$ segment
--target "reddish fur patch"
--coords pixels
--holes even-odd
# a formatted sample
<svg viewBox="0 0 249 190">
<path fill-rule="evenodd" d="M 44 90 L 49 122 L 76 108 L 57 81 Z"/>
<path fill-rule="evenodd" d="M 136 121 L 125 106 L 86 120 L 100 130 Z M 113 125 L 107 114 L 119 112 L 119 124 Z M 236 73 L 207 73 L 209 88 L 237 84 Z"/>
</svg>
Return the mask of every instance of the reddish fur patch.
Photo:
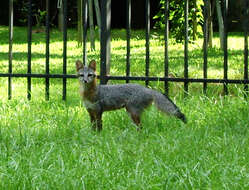
<svg viewBox="0 0 249 190">
<path fill-rule="evenodd" d="M 76 70 L 78 71 L 84 67 L 83 63 L 79 60 L 77 60 L 76 63 Z"/>
<path fill-rule="evenodd" d="M 96 71 L 96 61 L 95 60 L 91 60 L 89 64 L 89 67 L 95 71 Z"/>
<path fill-rule="evenodd" d="M 80 90 L 80 94 L 84 101 L 84 99 L 85 99 L 91 102 L 94 102 L 95 101 L 96 93 L 96 85 L 97 87 L 96 82 L 97 84 L 96 79 L 95 79 L 89 84 L 87 84 L 88 89 L 86 90 L 83 89 L 83 86 L 81 87 L 82 89 Z"/>
</svg>

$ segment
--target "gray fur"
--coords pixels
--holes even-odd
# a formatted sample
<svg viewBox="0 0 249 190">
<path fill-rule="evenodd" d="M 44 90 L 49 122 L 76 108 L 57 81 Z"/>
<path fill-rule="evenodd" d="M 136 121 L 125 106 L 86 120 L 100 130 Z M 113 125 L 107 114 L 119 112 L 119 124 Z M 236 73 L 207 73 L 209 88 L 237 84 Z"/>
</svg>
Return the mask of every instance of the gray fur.
<svg viewBox="0 0 249 190">
<path fill-rule="evenodd" d="M 83 100 L 83 102 L 91 117 L 91 121 L 97 123 L 92 127 L 95 129 L 102 130 L 102 122 L 101 117 L 103 112 L 117 109 L 126 108 L 127 111 L 136 125 L 140 125 L 140 117 L 145 108 L 149 106 L 154 102 L 157 108 L 161 111 L 167 114 L 175 116 L 181 120 L 186 123 L 186 119 L 184 115 L 174 103 L 166 96 L 161 93 L 137 84 L 130 84 L 108 85 L 96 85 L 96 77 L 95 73 L 96 67 L 96 63 L 93 59 L 88 67 L 83 65 L 80 61 L 76 61 L 76 68 L 78 73 L 80 84 L 80 90 Z"/>
<path fill-rule="evenodd" d="M 185 118 L 180 118 L 183 117 L 178 107 L 166 96 L 158 92 L 137 84 L 123 84 L 119 85 L 99 85 L 97 89 L 97 95 L 99 100 L 100 107 L 102 107 L 103 111 L 107 111 L 112 110 L 123 108 L 129 108 L 135 110 L 140 113 L 152 103 L 154 103 L 159 110 L 167 114 L 176 116 L 177 117 L 185 122 Z"/>
</svg>

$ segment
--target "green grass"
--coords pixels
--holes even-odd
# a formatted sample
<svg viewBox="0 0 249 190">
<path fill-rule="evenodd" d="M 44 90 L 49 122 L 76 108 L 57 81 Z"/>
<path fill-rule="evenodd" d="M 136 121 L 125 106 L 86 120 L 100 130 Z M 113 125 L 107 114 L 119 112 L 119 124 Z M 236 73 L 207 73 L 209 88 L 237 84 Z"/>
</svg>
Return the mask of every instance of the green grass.
<svg viewBox="0 0 249 190">
<path fill-rule="evenodd" d="M 222 85 L 208 85 L 208 97 L 201 94 L 202 84 L 191 84 L 189 98 L 183 98 L 183 87 L 181 83 L 170 83 L 170 96 L 188 117 L 188 124 L 184 125 L 177 119 L 165 116 L 152 107 L 145 112 L 142 119 L 143 130 L 138 132 L 123 109 L 115 112 L 103 113 L 103 131 L 98 133 L 91 131 L 89 117 L 85 109 L 81 104 L 78 92 L 78 82 L 74 79 L 68 80 L 67 102 L 62 101 L 62 81 L 58 79 L 51 79 L 50 96 L 49 102 L 44 100 L 45 93 L 44 80 L 32 79 L 32 101 L 27 101 L 26 96 L 26 79 L 13 79 L 13 100 L 7 100 L 7 79 L 0 78 L 0 189 L 127 189 L 245 189 L 249 189 L 249 102 L 243 98 L 242 85 L 229 85 L 230 96 L 222 97 Z M 229 78 L 243 78 L 243 56 L 243 38 L 239 35 L 232 34 L 229 39 L 229 54 L 234 56 L 229 57 Z M 111 74 L 116 75 L 125 74 L 125 31 L 115 29 L 113 33 L 112 48 L 112 63 Z M 13 65 L 14 72 L 26 72 L 27 64 L 27 50 L 25 28 L 15 28 L 14 60 Z M 131 69 L 132 75 L 144 75 L 144 59 L 145 43 L 142 31 L 132 31 L 132 64 Z M 154 33 L 151 42 L 151 75 L 163 76 L 163 46 L 162 35 Z M 45 55 L 44 34 L 33 34 L 32 70 L 36 73 L 45 72 Z M 60 33 L 52 30 L 51 47 L 51 73 L 62 73 L 62 37 Z M 170 71 L 176 76 L 183 76 L 183 48 L 181 44 L 176 44 L 171 38 L 170 45 Z M 197 43 L 190 45 L 190 77 L 202 77 L 201 40 Z M 209 50 L 209 78 L 222 77 L 222 52 L 216 48 Z M 68 55 L 68 73 L 74 73 L 74 60 L 81 58 L 81 47 L 77 47 L 75 30 L 69 30 Z M 8 36 L 6 27 L 0 27 L 0 53 L 0 72 L 8 72 Z M 88 58 L 99 60 L 99 45 L 96 52 L 88 52 Z M 150 82 L 153 88 L 162 89 L 163 84 L 156 82 Z M 214 44 L 218 44 L 217 37 Z"/>
</svg>

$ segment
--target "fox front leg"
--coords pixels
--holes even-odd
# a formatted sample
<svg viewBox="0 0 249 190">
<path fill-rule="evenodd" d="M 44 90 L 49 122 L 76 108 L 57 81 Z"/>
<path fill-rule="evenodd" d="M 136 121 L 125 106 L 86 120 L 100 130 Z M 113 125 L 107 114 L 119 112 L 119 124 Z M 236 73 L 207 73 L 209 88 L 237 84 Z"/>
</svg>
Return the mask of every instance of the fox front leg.
<svg viewBox="0 0 249 190">
<path fill-rule="evenodd" d="M 102 113 L 98 113 L 96 116 L 96 122 L 97 130 L 100 131 L 102 130 Z"/>
<path fill-rule="evenodd" d="M 96 113 L 89 110 L 88 110 L 90 117 L 92 126 L 92 130 L 97 131 L 101 131 L 102 129 L 102 113 Z"/>
<path fill-rule="evenodd" d="M 97 127 L 97 123 L 96 116 L 94 113 L 89 110 L 88 110 L 90 117 L 91 124 L 92 126 L 92 130 L 96 131 Z"/>
</svg>

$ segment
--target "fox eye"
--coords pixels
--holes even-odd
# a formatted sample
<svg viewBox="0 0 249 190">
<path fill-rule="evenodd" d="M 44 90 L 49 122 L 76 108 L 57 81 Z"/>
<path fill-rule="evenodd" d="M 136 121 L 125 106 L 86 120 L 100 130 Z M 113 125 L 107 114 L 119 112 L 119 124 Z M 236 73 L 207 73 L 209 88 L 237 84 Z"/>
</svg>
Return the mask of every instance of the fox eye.
<svg viewBox="0 0 249 190">
<path fill-rule="evenodd" d="M 94 77 L 95 75 L 91 73 L 90 74 L 89 72 L 88 77 Z"/>
</svg>

